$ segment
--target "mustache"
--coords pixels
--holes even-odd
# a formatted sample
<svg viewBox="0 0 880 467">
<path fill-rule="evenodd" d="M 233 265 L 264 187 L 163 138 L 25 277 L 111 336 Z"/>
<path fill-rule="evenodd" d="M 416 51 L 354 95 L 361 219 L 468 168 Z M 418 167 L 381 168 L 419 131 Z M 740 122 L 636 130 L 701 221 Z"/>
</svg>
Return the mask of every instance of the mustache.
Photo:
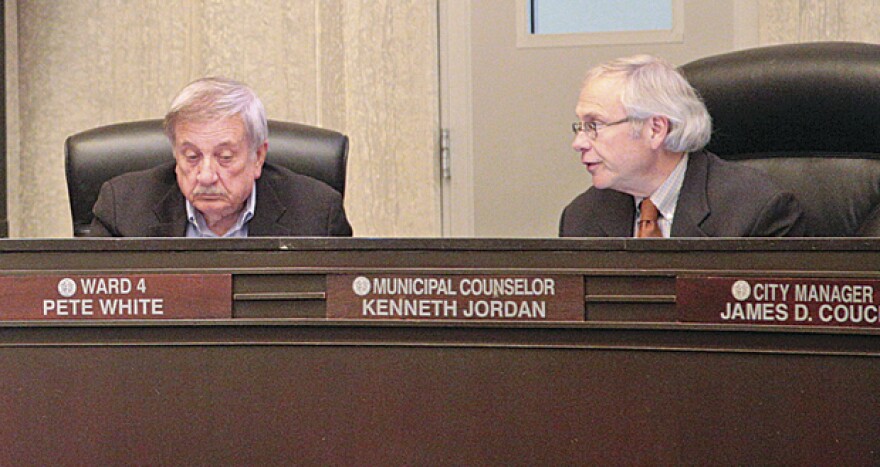
<svg viewBox="0 0 880 467">
<path fill-rule="evenodd" d="M 198 186 L 193 190 L 192 194 L 196 196 L 199 195 L 224 195 L 227 193 L 221 187 L 213 186 L 207 186 L 209 187 L 202 186 Z"/>
</svg>

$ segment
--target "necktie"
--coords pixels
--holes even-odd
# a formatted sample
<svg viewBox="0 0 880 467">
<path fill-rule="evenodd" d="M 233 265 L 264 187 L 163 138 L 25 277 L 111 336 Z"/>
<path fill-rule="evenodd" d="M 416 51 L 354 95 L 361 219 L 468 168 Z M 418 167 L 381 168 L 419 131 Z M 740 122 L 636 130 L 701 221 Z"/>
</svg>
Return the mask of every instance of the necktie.
<svg viewBox="0 0 880 467">
<path fill-rule="evenodd" d="M 640 218 L 638 226 L 637 237 L 641 238 L 652 237 L 661 237 L 663 236 L 657 222 L 659 216 L 659 212 L 657 208 L 649 198 L 645 198 L 639 205 L 640 213 Z"/>
</svg>

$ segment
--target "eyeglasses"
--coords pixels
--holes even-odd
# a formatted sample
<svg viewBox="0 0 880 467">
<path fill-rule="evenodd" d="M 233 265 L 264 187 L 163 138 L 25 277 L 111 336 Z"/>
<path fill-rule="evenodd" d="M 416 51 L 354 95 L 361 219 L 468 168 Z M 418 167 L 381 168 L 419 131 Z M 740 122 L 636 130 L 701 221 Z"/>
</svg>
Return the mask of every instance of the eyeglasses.
<svg viewBox="0 0 880 467">
<path fill-rule="evenodd" d="M 593 121 L 587 122 L 580 121 L 572 123 L 572 130 L 575 135 L 583 131 L 589 139 L 594 140 L 598 137 L 598 130 L 604 128 L 628 122 L 633 120 L 629 117 L 620 120 L 607 123 Z"/>
</svg>

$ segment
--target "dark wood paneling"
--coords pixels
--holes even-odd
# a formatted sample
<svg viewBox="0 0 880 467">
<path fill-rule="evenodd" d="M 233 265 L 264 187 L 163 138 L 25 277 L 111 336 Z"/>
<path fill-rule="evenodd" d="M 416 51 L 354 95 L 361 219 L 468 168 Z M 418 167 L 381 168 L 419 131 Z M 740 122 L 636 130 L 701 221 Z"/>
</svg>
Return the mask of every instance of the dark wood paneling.
<svg viewBox="0 0 880 467">
<path fill-rule="evenodd" d="M 880 462 L 880 397 L 880 333 L 877 329 L 693 324 L 675 322 L 675 277 L 707 272 L 748 276 L 877 278 L 880 240 L 556 241 L 251 239 L 210 242 L 186 240 L 56 240 L 0 242 L 0 273 L 10 275 L 58 274 L 227 273 L 233 275 L 234 319 L 207 321 L 94 323 L 0 322 L 0 464 L 312 464 L 327 465 L 816 464 L 875 465 Z M 331 321 L 324 319 L 327 274 L 564 274 L 584 277 L 586 321 L 578 323 L 491 323 Z"/>
</svg>

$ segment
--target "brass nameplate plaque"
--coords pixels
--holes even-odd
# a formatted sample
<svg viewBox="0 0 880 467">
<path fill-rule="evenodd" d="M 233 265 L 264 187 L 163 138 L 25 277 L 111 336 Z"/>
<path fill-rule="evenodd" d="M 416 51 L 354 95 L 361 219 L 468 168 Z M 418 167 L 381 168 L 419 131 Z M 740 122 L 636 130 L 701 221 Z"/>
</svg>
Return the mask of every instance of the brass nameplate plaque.
<svg viewBox="0 0 880 467">
<path fill-rule="evenodd" d="M 329 275 L 327 281 L 327 317 L 333 319 L 388 320 L 564 322 L 584 321 L 584 282 L 582 276 L 552 275 L 505 276 L 497 275 Z"/>
<path fill-rule="evenodd" d="M 115 275 L 26 276 L 0 276 L 0 320 L 140 320 L 209 318 L 232 318 L 232 283 L 230 274 Z"/>
<path fill-rule="evenodd" d="M 747 278 L 721 277 L 681 277 L 676 280 L 677 310 L 679 321 L 688 322 L 735 324 L 864 327 L 880 327 L 880 280 L 842 279 Z"/>
</svg>

